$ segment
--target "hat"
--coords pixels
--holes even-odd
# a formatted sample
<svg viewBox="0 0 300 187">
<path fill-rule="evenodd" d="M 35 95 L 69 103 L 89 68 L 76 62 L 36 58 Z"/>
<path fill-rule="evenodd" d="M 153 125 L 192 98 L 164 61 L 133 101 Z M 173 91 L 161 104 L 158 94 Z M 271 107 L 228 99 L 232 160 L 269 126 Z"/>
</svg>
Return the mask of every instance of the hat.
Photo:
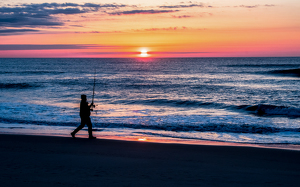
<svg viewBox="0 0 300 187">
<path fill-rule="evenodd" d="M 86 95 L 81 95 L 81 99 L 86 99 Z"/>
</svg>

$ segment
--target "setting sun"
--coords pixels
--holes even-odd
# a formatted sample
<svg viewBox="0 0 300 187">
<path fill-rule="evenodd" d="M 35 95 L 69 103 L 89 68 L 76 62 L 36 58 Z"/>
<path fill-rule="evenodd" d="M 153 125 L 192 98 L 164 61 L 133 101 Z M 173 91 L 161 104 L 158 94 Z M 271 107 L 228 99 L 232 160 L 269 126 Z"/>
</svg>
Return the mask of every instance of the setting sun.
<svg viewBox="0 0 300 187">
<path fill-rule="evenodd" d="M 139 56 L 142 57 L 149 57 L 148 51 L 146 50 L 142 50 L 139 52 L 141 52 Z"/>
</svg>

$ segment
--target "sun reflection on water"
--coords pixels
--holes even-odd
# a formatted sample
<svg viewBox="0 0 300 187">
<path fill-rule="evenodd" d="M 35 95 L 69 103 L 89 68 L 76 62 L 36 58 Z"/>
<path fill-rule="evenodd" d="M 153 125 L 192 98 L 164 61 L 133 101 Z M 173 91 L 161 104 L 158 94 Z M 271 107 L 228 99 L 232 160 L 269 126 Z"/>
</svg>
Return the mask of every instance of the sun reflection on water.
<svg viewBox="0 0 300 187">
<path fill-rule="evenodd" d="M 147 138 L 143 137 L 139 138 L 138 137 L 138 141 L 147 141 Z"/>
</svg>

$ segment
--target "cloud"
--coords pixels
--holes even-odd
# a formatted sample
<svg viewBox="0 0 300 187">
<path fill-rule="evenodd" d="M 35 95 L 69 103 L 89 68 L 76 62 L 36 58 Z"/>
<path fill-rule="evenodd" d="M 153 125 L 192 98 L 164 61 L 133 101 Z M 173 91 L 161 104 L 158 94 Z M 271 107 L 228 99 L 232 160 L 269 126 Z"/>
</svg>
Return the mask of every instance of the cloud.
<svg viewBox="0 0 300 187">
<path fill-rule="evenodd" d="M 92 55 L 129 55 L 140 54 L 140 52 L 84 52 L 81 54 Z"/>
<path fill-rule="evenodd" d="M 31 32 L 37 32 L 40 30 L 30 29 L 4 29 L 0 30 L 0 36 L 3 35 L 13 35 L 26 33 Z"/>
<path fill-rule="evenodd" d="M 77 9 L 88 8 L 84 10 L 95 10 L 101 8 L 117 8 L 124 7 L 128 6 L 128 5 L 112 3 L 113 4 L 101 4 L 87 3 L 83 4 L 71 3 L 44 3 L 40 4 L 23 4 L 16 7 L 22 7 L 29 8 L 34 10 L 38 9 L 42 9 L 48 11 L 59 9 L 70 8 L 79 8 Z"/>
<path fill-rule="evenodd" d="M 140 14 L 153 14 L 168 13 L 178 12 L 180 10 L 155 10 L 151 9 L 149 10 L 138 10 L 122 11 L 109 13 L 107 14 L 114 15 L 125 15 Z"/>
<path fill-rule="evenodd" d="M 193 17 L 188 15 L 174 16 L 174 15 L 171 17 L 176 18 L 186 18 Z"/>
<path fill-rule="evenodd" d="M 128 5 L 122 4 L 113 4 L 115 3 L 111 4 L 96 4 L 90 3 L 86 3 L 82 6 L 85 7 L 93 8 L 91 7 L 98 8 L 115 8 L 128 7 Z"/>
<path fill-rule="evenodd" d="M 250 5 L 252 6 L 246 5 L 242 5 L 236 6 L 234 7 L 248 8 L 258 8 L 263 6 L 266 7 L 273 7 L 277 5 L 271 4 L 266 4 L 264 5 Z"/>
<path fill-rule="evenodd" d="M 92 12 L 97 12 L 100 8 L 104 8 L 117 9 L 121 7 L 125 7 L 128 5 L 118 4 L 99 4 L 87 3 L 83 4 L 69 3 L 61 3 L 63 4 L 55 3 L 44 3 L 40 4 L 25 4 L 14 6 L 0 7 L 0 26 L 5 27 L 29 27 L 52 26 L 63 26 L 65 22 L 59 21 L 54 17 L 57 15 L 65 15 L 82 14 Z"/>
<path fill-rule="evenodd" d="M 62 49 L 80 49 L 105 48 L 115 48 L 115 46 L 110 46 L 92 45 L 66 45 L 62 44 L 44 45 L 20 45 L 16 44 L 18 45 L 0 45 L 0 49 L 1 51 L 6 50 L 45 50 Z"/>
<path fill-rule="evenodd" d="M 174 55 L 179 54 L 177 55 L 184 54 L 198 54 L 213 53 L 211 52 L 169 52 L 171 51 L 167 52 L 169 51 L 163 52 L 156 52 L 158 51 L 151 52 L 151 51 L 147 53 L 151 55 L 152 54 L 162 54 L 169 55 L 173 54 Z"/>
<path fill-rule="evenodd" d="M 145 31 L 157 31 L 161 30 L 166 31 L 175 30 L 182 29 L 182 28 L 176 27 L 169 27 L 167 28 L 155 28 L 145 29 Z M 186 27 L 182 27 L 184 28 L 183 29 L 186 29 Z"/>
<path fill-rule="evenodd" d="M 35 15 L 28 15 L 21 13 L 17 13 L 19 14 L 1 15 L 0 16 L 0 26 L 5 27 L 22 27 L 27 26 L 31 27 L 44 26 L 60 26 L 64 24 L 62 23 L 54 20 L 48 16 L 46 17 L 39 17 Z"/>
<path fill-rule="evenodd" d="M 144 29 L 138 30 L 140 29 L 135 30 L 133 30 L 138 32 L 141 31 L 176 31 L 185 30 L 189 28 L 183 26 L 181 27 L 174 27 L 160 28 L 152 28 Z"/>
<path fill-rule="evenodd" d="M 244 5 L 240 5 L 239 7 L 246 8 L 256 8 L 260 6 L 258 5 L 248 6 Z"/>
<path fill-rule="evenodd" d="M 182 3 L 178 5 L 173 5 L 157 6 L 153 9 L 147 9 L 147 7 L 142 7 L 138 5 L 131 5 L 112 3 L 101 4 L 93 3 L 86 3 L 82 4 L 72 3 L 34 3 L 30 4 L 10 5 L 0 7 L 0 27 L 4 28 L 7 27 L 28 27 L 32 28 L 41 27 L 60 27 L 65 25 L 65 21 L 58 18 L 61 15 L 75 15 L 101 11 L 102 12 L 109 15 L 123 15 L 146 14 L 152 14 L 171 13 L 178 12 L 180 8 L 205 7 L 211 7 L 205 5 L 202 3 L 195 3 L 189 2 L 187 3 Z M 179 16 L 176 18 L 185 18 L 188 16 Z M 126 9 L 130 8 L 131 10 Z"/>
<path fill-rule="evenodd" d="M 192 15 L 172 15 L 173 18 L 178 18 L 179 19 L 183 18 L 198 17 L 212 16 L 214 14 L 207 12 L 199 12 L 199 13 Z"/>
<path fill-rule="evenodd" d="M 109 33 L 122 33 L 122 31 L 90 31 L 86 32 L 74 32 L 77 33 L 91 33 L 96 34 Z"/>
<path fill-rule="evenodd" d="M 86 18 L 92 15 L 86 13 L 92 13 L 101 12 L 107 15 L 125 15 L 148 14 L 156 14 L 173 13 L 178 12 L 182 10 L 182 8 L 205 7 L 212 7 L 206 5 L 202 3 L 196 3 L 188 2 L 186 3 L 182 3 L 178 5 L 169 5 L 150 7 L 144 7 L 140 5 L 131 5 L 112 3 L 101 4 L 93 3 L 86 3 L 82 4 L 74 3 L 37 3 L 13 5 L 8 5 L 0 7 L 0 29 L 0 35 L 4 35 L 23 34 L 30 32 L 34 32 L 43 31 L 34 28 L 62 28 L 62 26 L 69 25 L 75 27 L 83 27 L 79 24 L 73 23 L 69 20 L 65 20 L 66 15 L 78 15 Z M 174 15 L 173 18 L 187 18 L 191 16 L 185 15 Z M 271 6 L 270 4 L 265 6 Z"/>
<path fill-rule="evenodd" d="M 184 8 L 199 7 L 204 7 L 206 6 L 202 3 L 198 4 L 194 4 L 182 5 L 171 5 L 159 6 L 159 8 Z"/>
<path fill-rule="evenodd" d="M 272 4 L 265 4 L 264 6 L 269 7 L 273 7 L 277 5 Z"/>
</svg>

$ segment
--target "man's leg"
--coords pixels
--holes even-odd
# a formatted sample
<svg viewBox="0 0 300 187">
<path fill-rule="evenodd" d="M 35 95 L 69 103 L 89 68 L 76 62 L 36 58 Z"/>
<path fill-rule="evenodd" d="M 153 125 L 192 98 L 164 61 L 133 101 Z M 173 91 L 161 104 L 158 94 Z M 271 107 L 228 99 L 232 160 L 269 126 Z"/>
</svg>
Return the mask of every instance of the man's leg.
<svg viewBox="0 0 300 187">
<path fill-rule="evenodd" d="M 75 134 L 84 127 L 86 122 L 84 121 L 86 120 L 81 119 L 81 125 L 76 128 L 71 134 L 73 138 L 75 138 Z"/>
<path fill-rule="evenodd" d="M 92 124 L 90 119 L 89 117 L 86 121 L 86 123 L 88 127 L 89 138 L 91 139 L 95 139 L 97 137 L 93 137 L 92 132 Z"/>
</svg>

